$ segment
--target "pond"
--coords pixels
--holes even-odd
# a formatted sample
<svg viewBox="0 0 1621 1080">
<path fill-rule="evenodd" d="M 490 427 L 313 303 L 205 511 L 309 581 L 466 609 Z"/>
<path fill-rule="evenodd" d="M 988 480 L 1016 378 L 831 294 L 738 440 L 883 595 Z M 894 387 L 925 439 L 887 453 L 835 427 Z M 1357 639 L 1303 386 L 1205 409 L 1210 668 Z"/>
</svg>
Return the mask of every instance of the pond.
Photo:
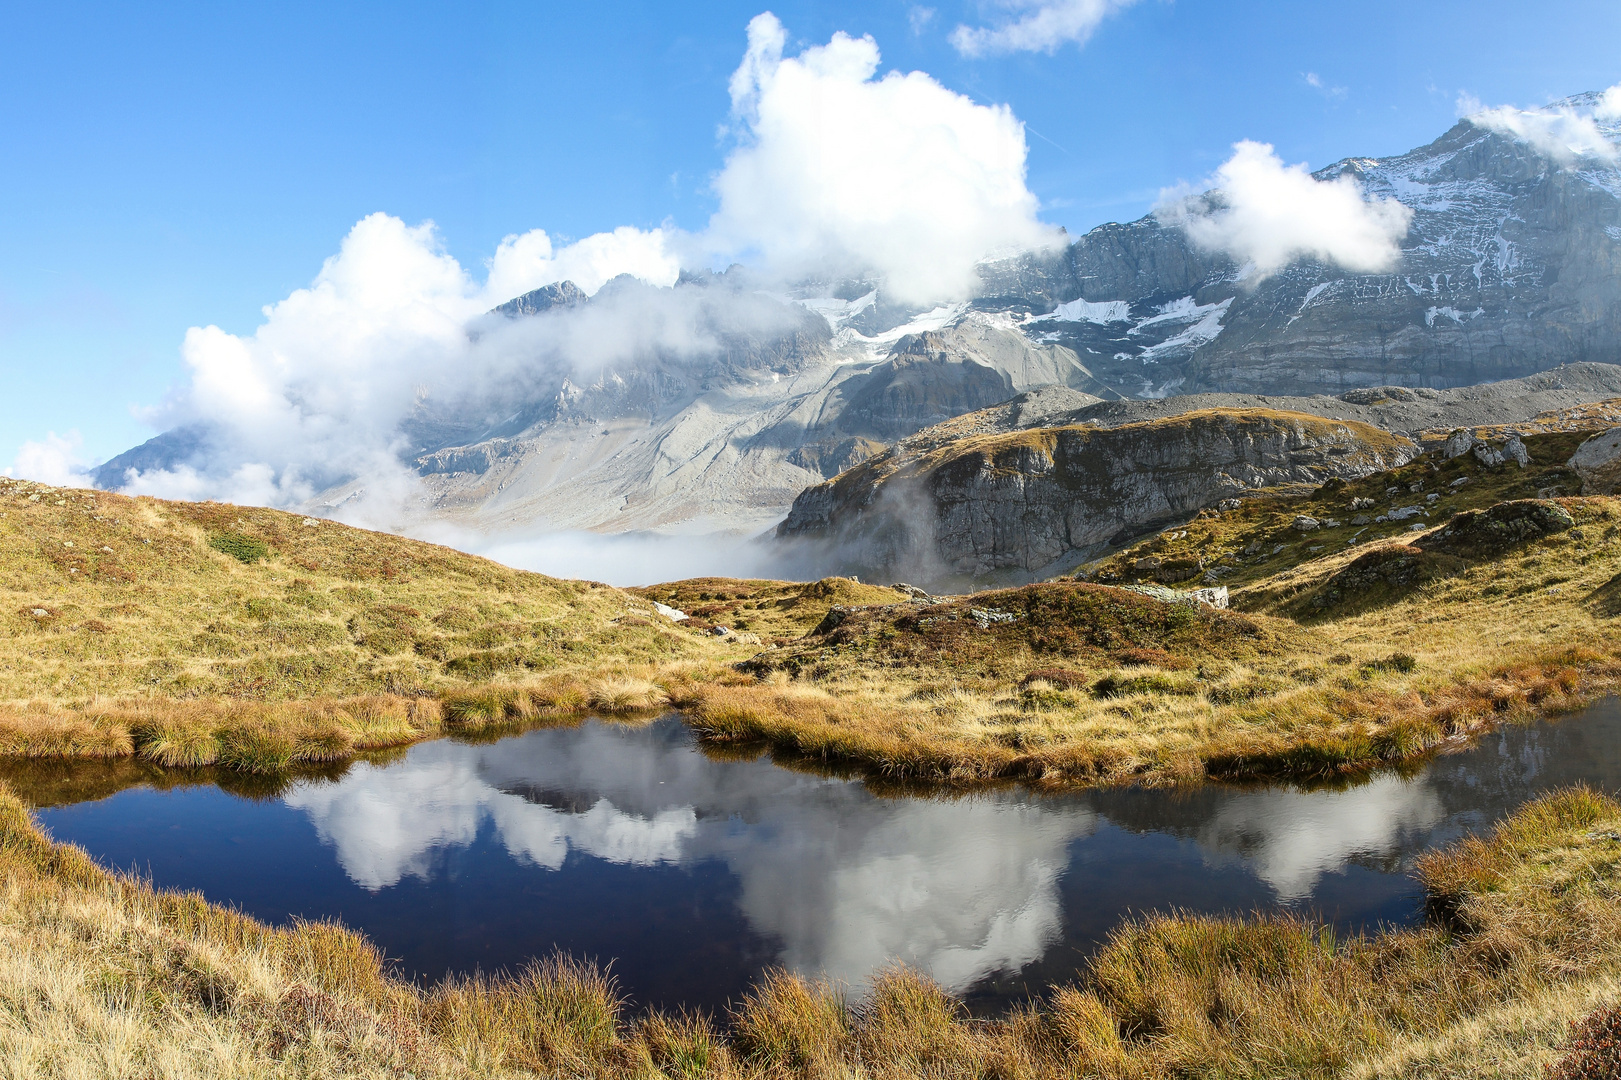
<svg viewBox="0 0 1621 1080">
<path fill-rule="evenodd" d="M 606 962 L 635 1004 L 722 1009 L 770 965 L 829 975 L 857 991 L 877 967 L 897 959 L 925 970 L 980 1012 L 993 1012 L 1074 977 L 1120 919 L 1154 910 L 1241 913 L 1282 908 L 1313 914 L 1348 932 L 1420 919 L 1421 891 L 1409 873 L 1416 854 L 1487 826 L 1539 792 L 1581 780 L 1611 792 L 1621 786 L 1621 705 L 1612 699 L 1560 722 L 1504 728 L 1412 771 L 1335 787 L 1205 785 L 1186 789 L 1103 789 L 1044 796 L 1015 786 L 968 795 L 904 793 L 782 766 L 767 758 L 705 752 L 676 716 L 638 725 L 592 721 L 479 742 L 439 739 L 393 756 L 275 783 L 219 775 L 162 773 L 130 763 L 9 764 L 0 771 L 55 838 L 80 844 L 105 865 L 140 872 L 160 887 L 191 889 L 268 921 L 333 917 L 370 935 L 407 975 L 430 981 L 448 972 L 511 969 L 556 949 Z"/>
</svg>

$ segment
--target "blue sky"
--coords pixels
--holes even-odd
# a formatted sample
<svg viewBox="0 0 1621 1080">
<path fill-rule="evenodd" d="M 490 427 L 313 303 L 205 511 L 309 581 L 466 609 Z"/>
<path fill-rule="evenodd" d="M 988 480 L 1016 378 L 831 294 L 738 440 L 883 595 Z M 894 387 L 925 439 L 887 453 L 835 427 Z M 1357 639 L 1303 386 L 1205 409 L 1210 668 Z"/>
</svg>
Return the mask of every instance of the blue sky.
<svg viewBox="0 0 1621 1080">
<path fill-rule="evenodd" d="M 187 327 L 212 324 L 242 335 L 261 322 L 260 308 L 307 284 L 353 225 L 374 210 L 438 225 L 446 249 L 467 267 L 480 267 L 504 236 L 539 227 L 567 239 L 621 226 L 703 228 L 718 204 L 708 185 L 724 161 L 729 79 L 745 50 L 745 27 L 763 3 L 122 5 L 7 3 L 0 47 L 0 465 L 25 441 L 77 429 L 90 460 L 106 458 L 154 433 L 131 410 L 157 404 L 183 375 L 179 347 Z M 1435 138 L 1455 121 L 1458 95 L 1525 106 L 1621 81 L 1621 4 L 1383 1 L 1328 5 L 1254 0 L 1144 0 L 1104 18 L 1089 41 L 1044 51 L 964 57 L 948 38 L 957 25 L 995 25 L 1011 16 L 997 4 L 934 0 L 930 16 L 916 3 L 865 3 L 774 3 L 794 53 L 843 31 L 876 39 L 885 69 L 921 70 L 980 103 L 1006 103 L 1026 126 L 1029 187 L 1042 202 L 1042 219 L 1075 232 L 1146 213 L 1162 187 L 1209 176 L 1241 138 L 1272 142 L 1284 160 L 1320 166 L 1343 156 L 1396 153 Z"/>
</svg>

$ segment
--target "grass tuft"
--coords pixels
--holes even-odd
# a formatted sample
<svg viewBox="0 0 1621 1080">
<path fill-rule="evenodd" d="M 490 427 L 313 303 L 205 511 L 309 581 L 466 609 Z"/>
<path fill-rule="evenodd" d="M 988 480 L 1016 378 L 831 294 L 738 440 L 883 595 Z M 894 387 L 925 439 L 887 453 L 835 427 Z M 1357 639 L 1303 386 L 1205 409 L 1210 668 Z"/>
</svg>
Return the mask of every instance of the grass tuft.
<svg viewBox="0 0 1621 1080">
<path fill-rule="evenodd" d="M 243 563 L 250 564 L 267 559 L 270 554 L 270 548 L 264 541 L 234 532 L 224 532 L 211 535 L 208 539 L 208 545 L 213 549 L 234 558 Z"/>
</svg>

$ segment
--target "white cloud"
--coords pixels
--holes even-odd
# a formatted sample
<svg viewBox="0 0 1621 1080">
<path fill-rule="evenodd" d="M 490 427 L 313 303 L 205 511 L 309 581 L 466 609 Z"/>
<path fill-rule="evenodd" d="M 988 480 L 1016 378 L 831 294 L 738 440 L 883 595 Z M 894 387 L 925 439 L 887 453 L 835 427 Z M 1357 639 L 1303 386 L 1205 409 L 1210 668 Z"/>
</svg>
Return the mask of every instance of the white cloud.
<svg viewBox="0 0 1621 1080">
<path fill-rule="evenodd" d="M 1348 93 L 1348 89 L 1343 86 L 1334 86 L 1327 83 L 1316 72 L 1306 72 L 1303 77 L 1307 85 L 1320 92 L 1332 99 L 1343 99 Z"/>
<path fill-rule="evenodd" d="M 1600 129 L 1598 122 L 1621 118 L 1621 83 L 1605 91 L 1590 110 L 1564 105 L 1537 109 L 1522 109 L 1512 106 L 1483 107 L 1477 99 L 1465 94 L 1458 99 L 1458 113 L 1476 126 L 1503 134 L 1523 142 L 1559 165 L 1567 167 L 1584 160 L 1615 164 L 1621 160 L 1621 148 Z"/>
<path fill-rule="evenodd" d="M 1595 109 L 1595 116 L 1604 120 L 1621 119 L 1621 83 L 1604 90 Z"/>
<path fill-rule="evenodd" d="M 1084 44 L 1106 17 L 1131 5 L 1136 0 L 1001 0 L 1001 5 L 1016 14 L 1015 18 L 994 28 L 959 25 L 949 38 L 960 53 L 969 57 L 1023 51 L 1052 53 L 1065 44 Z"/>
<path fill-rule="evenodd" d="M 487 295 L 498 303 L 544 285 L 570 280 L 587 294 L 593 294 L 610 279 L 624 273 L 659 286 L 673 285 L 679 277 L 682 262 L 674 249 L 676 237 L 672 231 L 660 227 L 647 232 L 624 225 L 611 232 L 599 233 L 555 251 L 550 238 L 543 229 L 505 237 L 488 265 Z"/>
<path fill-rule="evenodd" d="M 1347 175 L 1328 181 L 1315 180 L 1304 164 L 1286 166 L 1268 144 L 1245 141 L 1235 144 L 1234 153 L 1209 182 L 1214 191 L 1201 195 L 1182 190 L 1165 192 L 1155 214 L 1163 221 L 1181 226 L 1196 245 L 1208 251 L 1220 251 L 1253 268 L 1254 278 L 1262 278 L 1301 258 L 1314 258 L 1358 272 L 1387 271 L 1400 257 L 1399 242 L 1406 234 L 1413 212 L 1394 199 L 1367 200 L 1356 178 Z"/>
<path fill-rule="evenodd" d="M 924 72 L 877 74 L 881 55 L 874 40 L 837 33 L 829 43 L 785 59 L 786 32 L 775 16 L 766 13 L 750 21 L 746 56 L 730 81 L 734 118 L 744 137 L 713 184 L 721 202 L 707 238 L 712 249 L 743 258 L 751 253 L 780 275 L 881 274 L 895 300 L 919 302 L 965 298 L 975 288 L 974 266 L 988 256 L 1041 246 L 1055 235 L 1037 220 L 1038 201 L 1025 185 L 1026 148 L 1023 126 L 1006 106 L 984 106 L 946 89 Z"/>
<path fill-rule="evenodd" d="M 507 236 L 485 262 L 482 281 L 443 249 L 432 222 L 413 225 L 379 212 L 358 222 L 308 286 L 265 308 L 263 324 L 246 335 L 207 325 L 188 330 L 180 352 L 190 379 L 146 417 L 161 429 L 187 428 L 202 440 L 197 452 L 170 467 L 125 475 L 124 491 L 296 508 L 322 493 L 349 499 L 335 515 L 370 527 L 421 530 L 425 495 L 422 479 L 401 460 L 419 449 L 404 434 L 425 410 L 460 423 L 469 442 L 514 416 L 514 404 L 557 400 L 562 375 L 608 376 L 655 371 L 718 355 L 723 333 L 773 337 L 794 330 L 803 311 L 750 291 L 772 282 L 813 276 L 882 278 L 888 300 L 921 305 L 964 299 L 975 290 L 979 261 L 1058 241 L 1062 234 L 1037 220 L 1038 202 L 1025 184 L 1025 130 L 1007 107 L 979 105 L 920 72 L 880 74 L 876 43 L 837 33 L 828 43 L 785 58 L 786 31 L 773 16 L 761 15 L 749 25 L 749 46 L 730 84 L 737 143 L 713 183 L 721 204 L 705 233 L 623 227 L 563 245 L 542 229 Z M 512 323 L 482 317 L 490 308 L 534 288 L 569 279 L 597 300 L 567 313 Z M 603 288 L 622 273 L 662 288 L 708 257 L 752 263 L 751 284 L 701 289 Z M 527 549 L 508 536 L 509 551 L 575 551 L 574 537 Z"/>
<path fill-rule="evenodd" d="M 606 371 L 648 370 L 716 355 L 722 332 L 773 337 L 797 328 L 801 310 L 742 289 L 621 288 L 598 293 L 593 304 L 551 317 L 513 322 L 483 318 L 488 308 L 564 275 L 593 289 L 623 271 L 669 285 L 678 271 L 669 233 L 618 230 L 555 251 L 543 232 L 504 240 L 481 284 L 441 248 L 432 224 L 412 226 L 382 213 L 360 220 L 309 286 L 264 309 L 265 321 L 251 334 L 235 335 L 213 326 L 188 330 L 181 350 L 190 381 L 147 417 L 159 428 L 200 431 L 203 445 L 187 464 L 126 475 L 123 490 L 169 498 L 211 498 L 256 505 L 295 507 L 333 486 L 359 479 L 365 494 L 346 503 L 336 516 L 369 527 L 404 529 L 420 524 L 421 480 L 400 458 L 417 447 L 406 443 L 404 423 L 424 407 L 477 424 L 495 424 L 512 413 L 512 402 L 554 399 L 565 376 L 588 382 Z"/>
<path fill-rule="evenodd" d="M 780 944 L 779 962 L 808 975 L 824 973 L 855 988 L 895 957 L 927 971 L 951 990 L 963 990 L 990 973 L 1015 970 L 1040 958 L 1063 930 L 1058 885 L 1072 842 L 1091 833 L 1098 818 L 1084 806 L 1034 803 L 1001 793 L 974 799 L 893 801 L 875 797 L 857 783 L 820 779 L 766 763 L 720 765 L 654 728 L 588 723 L 576 729 L 533 732 L 495 746 L 473 747 L 444 741 L 412 747 L 403 761 L 383 768 L 359 763 L 336 782 L 305 781 L 285 796 L 286 804 L 304 812 L 351 881 L 371 891 L 441 874 L 447 851 L 472 845 L 486 820 L 513 859 L 555 871 L 571 853 L 622 865 L 721 863 L 739 879 L 738 908 L 754 932 Z M 562 809 L 523 796 L 538 790 L 578 800 L 579 809 Z"/>
<path fill-rule="evenodd" d="M 937 13 L 935 8 L 914 4 L 908 8 L 908 20 L 911 31 L 915 35 L 920 35 L 932 22 Z"/>
<path fill-rule="evenodd" d="M 43 440 L 24 442 L 19 448 L 13 464 L 2 471 L 8 477 L 31 480 L 55 486 L 87 487 L 92 486 L 86 472 L 87 463 L 78 455 L 83 441 L 78 430 L 70 430 L 66 436 L 60 436 L 54 431 L 50 431 Z"/>
</svg>

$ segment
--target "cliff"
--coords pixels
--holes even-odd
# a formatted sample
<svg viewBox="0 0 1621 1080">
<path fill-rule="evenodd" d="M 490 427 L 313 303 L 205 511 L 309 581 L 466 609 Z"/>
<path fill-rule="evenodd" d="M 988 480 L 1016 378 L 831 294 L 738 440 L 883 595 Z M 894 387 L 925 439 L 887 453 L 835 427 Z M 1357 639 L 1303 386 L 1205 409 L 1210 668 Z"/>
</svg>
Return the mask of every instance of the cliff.
<svg viewBox="0 0 1621 1080">
<path fill-rule="evenodd" d="M 1201 508 L 1257 488 L 1362 476 L 1408 462 L 1418 451 L 1410 440 L 1364 423 L 1265 409 L 1211 409 L 1110 428 L 1079 425 L 970 436 L 931 446 L 928 439 L 904 441 L 883 454 L 802 493 L 777 531 L 780 542 L 827 544 L 839 566 L 872 575 L 941 581 L 1001 574 L 1019 577 L 1054 573 L 1129 535 L 1191 516 Z"/>
</svg>

